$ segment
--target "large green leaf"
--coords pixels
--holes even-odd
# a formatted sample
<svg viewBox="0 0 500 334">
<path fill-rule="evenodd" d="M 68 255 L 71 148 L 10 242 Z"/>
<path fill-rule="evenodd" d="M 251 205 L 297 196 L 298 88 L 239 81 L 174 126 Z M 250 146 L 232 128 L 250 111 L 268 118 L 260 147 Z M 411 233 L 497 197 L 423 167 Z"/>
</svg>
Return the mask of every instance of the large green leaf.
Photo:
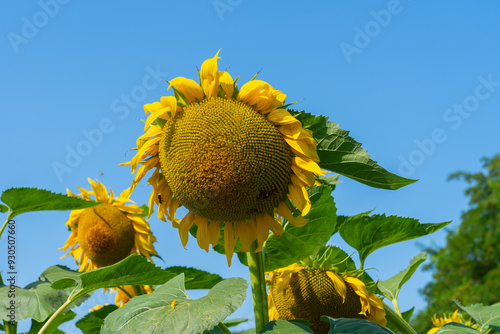
<svg viewBox="0 0 500 334">
<path fill-rule="evenodd" d="M 329 241 L 331 237 L 337 230 L 337 220 L 335 204 L 331 195 L 331 188 L 323 185 L 308 190 L 310 199 L 312 204 L 312 208 L 306 217 L 310 221 L 304 226 L 299 228 L 295 227 L 289 223 L 286 223 L 284 232 L 280 237 L 272 236 L 267 240 L 265 248 L 265 257 L 266 271 L 270 271 L 290 265 L 314 254 Z"/>
<path fill-rule="evenodd" d="M 283 320 L 275 320 L 277 321 L 272 321 L 265 325 L 259 333 L 274 334 L 312 334 L 313 332 L 306 326 L 302 324 L 296 322 L 292 322 Z"/>
<path fill-rule="evenodd" d="M 124 285 L 159 285 L 164 283 L 170 279 L 176 276 L 176 274 L 155 266 L 144 257 L 139 255 L 130 255 L 129 257 L 113 265 L 97 269 L 79 274 L 78 277 L 71 277 L 65 278 L 55 281 L 51 286 L 56 289 L 65 288 L 71 285 L 76 285 L 75 293 L 71 298 L 73 299 L 85 294 L 101 288 L 112 288 Z"/>
<path fill-rule="evenodd" d="M 240 307 L 246 296 L 247 282 L 241 278 L 229 278 L 219 283 L 209 291 L 207 295 L 196 300 L 189 299 L 184 284 L 184 275 L 181 274 L 155 290 L 152 294 L 139 296 L 132 299 L 123 307 L 110 314 L 105 320 L 101 333 L 148 333 L 197 334 L 213 328 Z M 171 307 L 173 300 L 177 301 L 174 308 Z"/>
<path fill-rule="evenodd" d="M 414 257 L 410 262 L 408 267 L 389 279 L 384 281 L 379 281 L 377 285 L 379 289 L 383 294 L 387 298 L 392 301 L 396 301 L 398 297 L 399 292 L 403 284 L 407 282 L 411 277 L 417 269 L 420 264 L 424 262 L 427 258 L 426 252 L 422 252 Z"/>
<path fill-rule="evenodd" d="M 481 304 L 476 304 L 468 306 L 463 306 L 457 301 L 455 301 L 458 307 L 471 316 L 475 322 L 479 325 L 481 331 L 484 332 L 491 326 L 500 327 L 500 302 L 489 306 L 485 306 Z"/>
<path fill-rule="evenodd" d="M 435 333 L 438 334 L 477 334 L 482 332 L 477 331 L 477 330 L 459 323 L 449 323 L 439 328 L 439 330 Z"/>
<path fill-rule="evenodd" d="M 415 182 L 415 180 L 405 178 L 392 173 L 379 166 L 376 161 L 372 160 L 366 150 L 361 147 L 361 143 L 349 136 L 349 131 L 341 129 L 339 125 L 329 121 L 327 117 L 323 116 L 315 116 L 311 114 L 303 112 L 298 113 L 295 111 L 290 110 L 301 123 L 307 128 L 313 132 L 313 136 L 317 143 L 317 150 L 320 161 L 319 165 L 323 168 L 340 174 L 372 187 L 394 190 Z"/>
<path fill-rule="evenodd" d="M 46 190 L 34 188 L 12 188 L 3 192 L 0 199 L 6 204 L 7 204 L 12 212 L 11 217 L 27 212 L 47 210 L 72 210 L 81 209 L 97 205 L 98 202 L 84 200 L 77 197 L 72 197 L 62 194 L 57 194 Z"/>
<path fill-rule="evenodd" d="M 202 270 L 180 266 L 173 266 L 165 268 L 165 270 L 173 274 L 178 275 L 182 273 L 185 275 L 185 286 L 187 290 L 194 289 L 210 289 L 218 283 L 222 281 L 222 277 L 216 274 L 210 273 Z"/>
<path fill-rule="evenodd" d="M 2 320 L 9 320 L 9 307 L 11 307 L 11 301 L 15 301 L 14 308 L 15 306 L 16 320 L 18 321 L 31 318 L 38 322 L 43 322 L 63 304 L 67 301 L 70 295 L 74 292 L 74 288 L 71 287 L 59 290 L 51 289 L 51 283 L 62 277 L 69 277 L 78 278 L 78 273 L 62 266 L 53 266 L 46 269 L 41 275 L 37 281 L 28 285 L 23 289 L 15 286 L 15 298 L 8 297 L 12 294 L 10 285 L 4 286 L 0 288 L 0 316 Z M 77 300 L 72 305 L 76 305 L 82 302 L 90 296 L 87 294 L 81 294 Z M 9 283 L 9 277 L 8 275 L 5 283 Z"/>
<path fill-rule="evenodd" d="M 76 322 L 76 327 L 80 329 L 84 334 L 99 334 L 102 326 L 107 315 L 119 308 L 115 305 L 106 305 L 100 309 L 89 313 L 80 320 Z"/>
<path fill-rule="evenodd" d="M 327 334 L 347 334 L 345 333 L 354 334 L 389 334 L 393 332 L 388 329 L 377 324 L 363 319 L 343 318 L 333 318 L 325 316 L 320 317 L 322 320 L 330 323 L 330 330 Z"/>
<path fill-rule="evenodd" d="M 45 330 L 43 334 L 64 334 L 66 333 L 58 329 L 60 325 L 71 320 L 75 318 L 76 314 L 72 311 L 70 311 L 65 313 L 59 314 L 49 325 Z M 48 320 L 48 319 L 43 322 L 38 322 L 32 318 L 32 324 L 30 330 L 27 334 L 37 334 L 42 328 Z"/>
<path fill-rule="evenodd" d="M 374 251 L 385 246 L 407 240 L 416 238 L 430 234 L 442 228 L 451 222 L 420 224 L 418 220 L 411 218 L 407 218 L 396 216 L 377 215 L 371 215 L 373 216 L 359 215 L 345 219 L 344 223 L 339 227 L 339 232 L 342 237 L 349 245 L 358 250 L 361 262 L 363 264 L 367 256 Z"/>
</svg>

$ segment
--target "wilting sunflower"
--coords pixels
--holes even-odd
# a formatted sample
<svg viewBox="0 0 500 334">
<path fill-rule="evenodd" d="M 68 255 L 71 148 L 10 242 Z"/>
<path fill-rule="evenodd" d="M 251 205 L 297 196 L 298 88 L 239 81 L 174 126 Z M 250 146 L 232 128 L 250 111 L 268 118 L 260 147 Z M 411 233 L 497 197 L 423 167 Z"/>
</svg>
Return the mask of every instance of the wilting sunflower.
<svg viewBox="0 0 500 334">
<path fill-rule="evenodd" d="M 287 267 L 266 273 L 270 286 L 268 295 L 269 317 L 271 321 L 280 319 L 284 320 L 301 319 L 306 320 L 312 324 L 311 329 L 316 333 L 327 333 L 330 327 L 328 323 L 321 321 L 321 316 L 328 316 L 336 318 L 353 318 L 366 319 L 384 326 L 386 325 L 385 313 L 382 302 L 378 296 L 369 293 L 364 283 L 356 277 L 342 277 L 329 270 L 306 268 L 298 264 L 293 264 Z"/>
<path fill-rule="evenodd" d="M 432 322 L 434 326 L 435 327 L 431 329 L 426 333 L 429 334 L 435 334 L 440 328 L 441 327 L 449 323 L 455 323 L 462 324 L 469 327 L 477 329 L 480 327 L 476 324 L 473 324 L 471 320 L 470 319 L 465 321 L 458 313 L 458 308 L 454 313 L 448 316 L 446 315 L 443 316 L 438 318 L 436 314 L 433 315 Z"/>
<path fill-rule="evenodd" d="M 302 128 L 302 124 L 285 109 L 284 103 L 286 95 L 262 80 L 251 80 L 239 89 L 229 73 L 218 69 L 218 52 L 214 57 L 204 61 L 199 72 L 200 84 L 190 79 L 178 77 L 169 81 L 169 88 L 173 88 L 174 96 L 161 97 L 160 102 L 144 105 L 147 118 L 144 129 L 145 133 L 137 139 L 137 154 L 129 161 L 133 174 L 137 169 L 132 188 L 152 169 L 154 170 L 148 181 L 153 187 L 149 202 L 150 215 L 155 204 L 159 207 L 158 214 L 160 219 L 165 220 L 165 216 L 178 228 L 182 244 L 187 245 L 189 229 L 197 224 L 197 239 L 199 246 L 207 251 L 210 245 L 218 245 L 220 230 L 224 226 L 224 243 L 229 266 L 238 237 L 243 246 L 239 251 L 249 251 L 251 243 L 258 240 L 257 252 L 261 250 L 270 230 L 278 236 L 283 232 L 282 219 L 286 218 L 295 226 L 304 226 L 308 220 L 302 217 L 309 212 L 311 205 L 306 188 L 315 185 L 315 175 L 324 175 L 318 165 L 319 160 L 311 131 Z M 180 204 L 190 210 L 182 220 L 175 219 L 175 213 Z M 294 216 L 293 212 L 301 212 Z"/>
<path fill-rule="evenodd" d="M 130 200 L 131 189 L 124 190 L 118 197 L 114 198 L 113 191 L 109 188 L 109 193 L 102 183 L 88 179 L 92 188 L 92 192 L 79 187 L 81 193 L 76 195 L 67 190 L 68 195 L 103 203 L 90 208 L 73 210 L 66 224 L 72 232 L 64 246 L 58 250 L 66 250 L 70 248 L 69 252 L 63 258 L 71 254 L 75 258 L 76 264 L 80 266 L 79 271 L 88 271 L 116 263 L 130 255 L 138 253 L 146 257 L 152 262 L 151 255 L 157 255 L 153 243 L 157 240 L 151 233 L 149 224 L 142 216 L 143 210 Z M 129 201 L 133 204 L 125 204 Z"/>
</svg>

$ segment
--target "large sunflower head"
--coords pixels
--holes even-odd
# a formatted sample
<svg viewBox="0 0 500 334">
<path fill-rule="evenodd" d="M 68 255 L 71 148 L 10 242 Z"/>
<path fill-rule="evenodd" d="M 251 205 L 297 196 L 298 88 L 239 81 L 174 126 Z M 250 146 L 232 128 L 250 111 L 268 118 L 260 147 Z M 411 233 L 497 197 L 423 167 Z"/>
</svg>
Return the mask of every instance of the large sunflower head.
<svg viewBox="0 0 500 334">
<path fill-rule="evenodd" d="M 76 195 L 67 190 L 68 195 L 80 197 L 87 200 L 92 200 L 102 203 L 93 207 L 72 211 L 66 224 L 72 232 L 64 246 L 59 249 L 65 251 L 70 248 L 69 252 L 63 258 L 71 254 L 75 258 L 76 264 L 80 266 L 79 271 L 87 271 L 113 264 L 132 254 L 139 253 L 152 261 L 151 256 L 157 254 L 153 245 L 156 239 L 152 234 L 148 223 L 142 216 L 143 210 L 129 199 L 131 189 L 125 190 L 115 199 L 111 189 L 107 190 L 103 184 L 89 179 L 92 189 L 91 191 L 78 187 L 81 193 Z"/>
<path fill-rule="evenodd" d="M 218 69 L 218 53 L 213 57 L 204 61 L 199 72 L 199 83 L 183 77 L 174 78 L 168 83 L 175 95 L 163 97 L 159 101 L 144 106 L 147 117 L 143 135 L 137 139 L 137 152 L 130 162 L 132 173 L 136 172 L 132 188 L 144 177 L 149 170 L 154 170 L 148 181 L 153 187 L 149 202 L 150 214 L 155 203 L 158 207 L 159 219 L 169 218 L 178 229 L 183 246 L 187 244 L 189 228 L 197 224 L 197 240 L 200 247 L 208 251 L 209 245 L 217 246 L 221 228 L 224 227 L 224 244 L 229 265 L 238 238 L 242 245 L 241 251 L 249 251 L 251 243 L 258 240 L 258 247 L 256 251 L 260 251 L 271 230 L 276 235 L 283 233 L 282 218 L 286 219 L 296 226 L 302 226 L 308 222 L 304 217 L 310 209 L 311 205 L 306 188 L 315 184 L 315 175 L 324 175 L 317 163 L 319 159 L 316 150 L 316 144 L 310 131 L 302 128 L 301 123 L 284 108 L 285 94 L 261 80 L 252 80 L 239 88 L 229 73 Z M 181 204 L 190 211 L 182 220 L 175 219 L 175 212 Z"/>
<path fill-rule="evenodd" d="M 269 281 L 269 288 L 268 299 L 270 320 L 283 320 L 304 319 L 312 324 L 312 330 L 316 333 L 327 333 L 330 327 L 328 323 L 321 321 L 321 316 L 329 316 L 335 318 L 354 318 L 365 319 L 386 326 L 385 312 L 380 298 L 374 294 L 370 294 L 362 281 L 355 277 L 341 276 L 332 271 L 315 268 L 306 268 L 298 264 L 293 264 L 287 267 L 266 273 Z"/>
</svg>

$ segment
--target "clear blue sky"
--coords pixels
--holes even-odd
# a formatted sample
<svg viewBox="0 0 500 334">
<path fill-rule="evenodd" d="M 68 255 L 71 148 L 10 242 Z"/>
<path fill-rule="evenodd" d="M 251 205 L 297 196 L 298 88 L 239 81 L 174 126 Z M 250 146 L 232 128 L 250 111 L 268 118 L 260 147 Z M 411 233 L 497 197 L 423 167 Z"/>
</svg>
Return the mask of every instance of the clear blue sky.
<svg viewBox="0 0 500 334">
<path fill-rule="evenodd" d="M 228 0 L 183 2 L 179 1 L 145 1 L 97 2 L 41 0 L 4 2 L 0 11 L 0 89 L 2 98 L 0 190 L 21 186 L 39 187 L 57 192 L 76 191 L 76 186 L 88 187 L 87 178 L 97 179 L 118 192 L 129 186 L 132 178 L 129 168 L 117 166 L 133 156 L 128 151 L 142 132 L 143 104 L 152 102 L 167 94 L 164 80 L 180 76 L 196 79 L 196 67 L 221 48 L 220 68 L 228 67 L 233 77 L 242 74 L 241 82 L 246 82 L 262 68 L 260 77 L 288 95 L 288 101 L 301 100 L 295 107 L 317 114 L 323 113 L 349 131 L 380 164 L 389 170 L 421 181 L 395 192 L 373 189 L 345 178 L 334 192 L 339 214 L 349 215 L 376 208 L 375 212 L 414 217 L 425 223 L 453 220 L 450 228 L 457 226 L 461 212 L 468 207 L 463 193 L 466 183 L 446 182 L 447 174 L 459 170 L 478 171 L 481 157 L 498 153 L 500 115 L 500 27 L 498 2 L 400 0 L 360 2 L 342 1 L 312 2 Z M 63 245 L 69 234 L 64 225 L 68 212 L 27 213 L 18 218 L 19 279 L 22 286 L 32 282 L 48 266 L 58 263 L 77 268 L 71 258 L 59 260 L 63 253 L 55 249 Z M 193 240 L 183 250 L 176 230 L 153 217 L 150 222 L 159 242 L 156 247 L 165 262 L 157 265 L 187 265 L 219 273 L 225 277 L 238 276 L 248 278 L 247 269 L 235 260 L 229 269 L 223 256 L 201 251 Z M 431 236 L 391 246 L 368 257 L 366 266 L 377 268 L 370 273 L 383 280 L 402 270 L 421 249 L 419 245 L 444 244 L 445 231 L 440 231 Z M 400 302 L 404 310 L 414 305 L 418 311 L 425 305 L 418 291 L 430 278 L 430 274 L 418 271 L 402 290 Z M 149 188 L 139 187 L 132 198 L 140 204 L 147 202 Z M 234 317 L 253 317 L 249 298 Z M 112 300 L 97 293 L 82 309 Z M 99 128 L 102 134 L 89 145 L 86 135 Z M 80 158 L 68 159 L 68 149 L 85 154 Z M 68 166 L 64 172 L 53 171 L 56 164 Z M 344 245 L 337 236 L 332 243 Z"/>
</svg>

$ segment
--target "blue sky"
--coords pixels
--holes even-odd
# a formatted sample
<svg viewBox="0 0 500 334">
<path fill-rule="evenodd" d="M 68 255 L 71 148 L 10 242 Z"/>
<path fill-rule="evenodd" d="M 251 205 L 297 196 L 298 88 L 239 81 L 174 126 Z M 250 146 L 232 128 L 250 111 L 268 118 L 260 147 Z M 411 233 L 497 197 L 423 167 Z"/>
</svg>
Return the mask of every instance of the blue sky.
<svg viewBox="0 0 500 334">
<path fill-rule="evenodd" d="M 136 137 L 142 133 L 143 104 L 155 101 L 167 93 L 165 80 L 180 76 L 196 79 L 196 68 L 221 49 L 219 65 L 245 82 L 261 69 L 260 77 L 288 95 L 287 101 L 301 100 L 295 107 L 316 114 L 324 114 L 350 132 L 382 166 L 391 171 L 420 181 L 397 191 L 372 189 L 343 177 L 334 194 L 339 213 L 346 215 L 367 211 L 413 217 L 425 223 L 453 220 L 450 228 L 457 226 L 461 212 L 468 207 L 463 193 L 466 183 L 446 181 L 447 175 L 458 170 L 479 171 L 480 158 L 498 153 L 500 92 L 500 39 L 499 2 L 401 0 L 360 2 L 340 1 L 307 2 L 230 0 L 200 1 L 97 2 L 43 0 L 4 2 L 0 14 L 0 88 L 2 96 L 0 191 L 10 187 L 27 186 L 43 188 L 57 192 L 76 191 L 76 186 L 88 187 L 87 177 L 98 179 L 117 193 L 129 186 L 132 178 L 129 167 L 119 167 L 118 163 L 130 160 Z M 64 225 L 68 212 L 26 213 L 18 218 L 18 265 L 20 286 L 28 285 L 49 265 L 63 264 L 76 269 L 73 259 L 58 260 L 64 254 L 56 249 L 63 245 L 69 234 Z M 187 265 L 219 273 L 225 277 L 240 276 L 248 279 L 247 269 L 235 260 L 229 269 L 223 256 L 202 251 L 193 239 L 183 250 L 176 230 L 153 217 L 149 222 L 159 242 L 156 247 L 165 262 L 157 265 Z M 446 232 L 440 231 L 430 236 L 390 246 L 369 256 L 365 267 L 373 267 L 372 276 L 385 280 L 405 267 L 424 245 L 443 245 Z M 401 292 L 400 303 L 403 310 L 415 306 L 418 311 L 426 305 L 418 292 L 430 278 L 430 273 L 418 271 Z M 140 186 L 132 197 L 140 204 L 147 202 L 149 188 Z M 252 317 L 252 305 L 249 298 L 234 317 Z M 112 300 L 97 293 L 82 309 Z M 337 236 L 331 242 L 351 251 Z"/>
</svg>

